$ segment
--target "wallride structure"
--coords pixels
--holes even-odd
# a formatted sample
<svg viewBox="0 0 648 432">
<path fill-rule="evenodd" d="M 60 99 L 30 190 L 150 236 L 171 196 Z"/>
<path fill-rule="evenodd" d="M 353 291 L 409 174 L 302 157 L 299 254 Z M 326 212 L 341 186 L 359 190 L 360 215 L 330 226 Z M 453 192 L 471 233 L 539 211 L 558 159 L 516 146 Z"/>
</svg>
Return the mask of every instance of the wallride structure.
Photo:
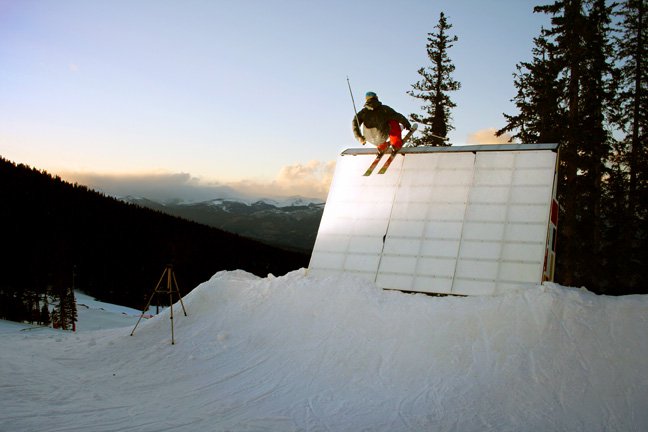
<svg viewBox="0 0 648 432">
<path fill-rule="evenodd" d="M 308 270 L 313 274 L 353 273 L 373 281 L 381 288 L 417 292 L 464 295 L 490 295 L 553 279 L 554 272 L 558 205 L 556 198 L 558 144 L 507 144 L 491 145 L 404 148 L 385 175 L 362 176 L 376 151 L 372 149 L 348 149 L 339 156 Z"/>
</svg>

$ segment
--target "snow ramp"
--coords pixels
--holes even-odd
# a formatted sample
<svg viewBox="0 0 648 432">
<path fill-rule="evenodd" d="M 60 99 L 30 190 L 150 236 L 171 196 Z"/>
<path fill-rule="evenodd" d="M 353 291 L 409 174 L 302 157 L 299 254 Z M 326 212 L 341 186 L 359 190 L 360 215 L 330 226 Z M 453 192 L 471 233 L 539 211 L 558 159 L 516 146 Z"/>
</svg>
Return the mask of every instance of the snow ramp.
<svg viewBox="0 0 648 432">
<path fill-rule="evenodd" d="M 375 149 L 351 149 L 345 151 L 339 156 L 308 270 L 319 275 L 349 273 L 362 277 L 385 289 L 420 292 L 465 295 L 488 295 L 510 291 L 553 279 L 558 206 L 556 200 L 557 144 L 510 144 L 445 147 L 404 148 L 384 175 L 362 176 L 375 156 Z"/>
</svg>

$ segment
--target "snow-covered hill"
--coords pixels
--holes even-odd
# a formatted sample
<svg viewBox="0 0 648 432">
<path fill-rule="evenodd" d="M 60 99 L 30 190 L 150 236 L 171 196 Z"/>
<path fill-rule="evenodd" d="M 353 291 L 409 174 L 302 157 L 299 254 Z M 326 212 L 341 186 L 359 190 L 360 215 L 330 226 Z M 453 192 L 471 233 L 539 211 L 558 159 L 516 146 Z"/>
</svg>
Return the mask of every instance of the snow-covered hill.
<svg viewBox="0 0 648 432">
<path fill-rule="evenodd" d="M 241 271 L 219 273 L 184 297 L 189 316 L 176 313 L 175 326 L 176 345 L 171 345 L 168 310 L 141 324 L 131 338 L 132 315 L 124 314 L 124 328 L 68 333 L 51 330 L 22 331 L 23 326 L 5 323 L 0 332 L 0 429 L 14 432 L 39 430 L 146 431 L 600 431 L 648 431 L 648 296 L 607 297 L 551 284 L 497 297 L 433 297 L 381 291 L 372 284 L 348 275 L 321 278 L 306 275 L 302 269 L 282 277 L 259 278 Z M 78 327 L 88 328 L 84 321 L 94 318 L 82 315 Z"/>
</svg>

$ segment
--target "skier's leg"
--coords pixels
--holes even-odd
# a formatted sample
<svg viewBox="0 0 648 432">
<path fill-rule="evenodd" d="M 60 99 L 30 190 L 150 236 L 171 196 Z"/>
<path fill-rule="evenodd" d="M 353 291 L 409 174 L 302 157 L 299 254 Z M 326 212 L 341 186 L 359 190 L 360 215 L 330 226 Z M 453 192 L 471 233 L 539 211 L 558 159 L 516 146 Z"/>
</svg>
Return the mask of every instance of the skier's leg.
<svg viewBox="0 0 648 432">
<path fill-rule="evenodd" d="M 390 128 L 389 137 L 390 142 L 392 146 L 395 150 L 399 150 L 403 145 L 401 134 L 402 132 L 400 124 L 394 120 L 390 120 L 389 123 Z"/>
<path fill-rule="evenodd" d="M 381 152 L 381 153 L 386 151 L 390 144 L 389 142 L 385 142 L 376 146 L 379 152 Z"/>
</svg>

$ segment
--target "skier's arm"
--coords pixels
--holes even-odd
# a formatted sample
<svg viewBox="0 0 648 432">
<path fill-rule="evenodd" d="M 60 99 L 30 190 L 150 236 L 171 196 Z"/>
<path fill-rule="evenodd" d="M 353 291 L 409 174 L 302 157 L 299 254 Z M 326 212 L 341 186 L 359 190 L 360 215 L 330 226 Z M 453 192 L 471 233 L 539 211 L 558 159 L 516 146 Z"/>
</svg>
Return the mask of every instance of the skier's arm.
<svg viewBox="0 0 648 432">
<path fill-rule="evenodd" d="M 398 117 L 397 116 L 396 120 L 403 125 L 405 129 L 410 130 L 412 127 L 410 123 L 406 117 L 399 113 L 396 113 Z"/>
<path fill-rule="evenodd" d="M 404 126 L 405 129 L 409 130 L 411 129 L 411 125 L 407 118 L 403 115 L 397 112 L 392 108 L 387 106 L 384 106 L 388 113 L 388 116 L 391 121 L 392 119 L 397 121 Z"/>
</svg>

